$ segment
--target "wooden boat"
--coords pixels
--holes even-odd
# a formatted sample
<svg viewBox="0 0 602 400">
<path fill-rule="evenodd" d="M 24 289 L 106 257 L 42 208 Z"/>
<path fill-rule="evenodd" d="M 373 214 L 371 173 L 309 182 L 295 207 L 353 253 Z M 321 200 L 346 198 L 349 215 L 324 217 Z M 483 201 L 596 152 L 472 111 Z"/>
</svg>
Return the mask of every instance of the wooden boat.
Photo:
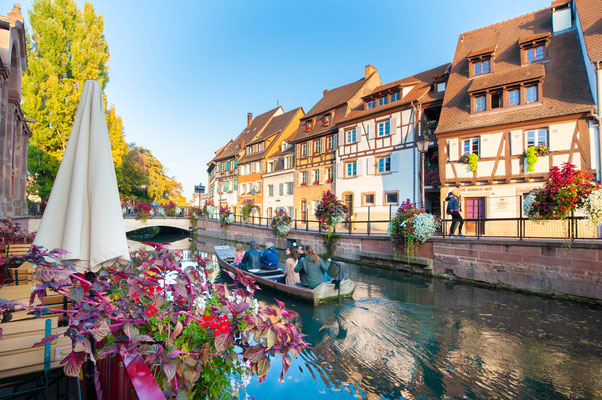
<svg viewBox="0 0 602 400">
<path fill-rule="evenodd" d="M 244 271 L 230 264 L 234 260 L 235 248 L 228 246 L 214 246 L 214 251 L 220 267 L 235 274 L 240 271 L 245 275 L 252 277 L 260 286 L 274 289 L 293 297 L 316 304 L 330 301 L 352 296 L 356 286 L 355 282 L 349 279 L 342 280 L 340 284 L 340 291 L 335 288 L 335 284 L 329 283 L 323 283 L 314 289 L 303 287 L 298 285 L 290 286 L 276 281 L 283 276 L 284 270 L 282 266 L 279 269 L 270 271 L 266 270 L 256 270 Z"/>
</svg>

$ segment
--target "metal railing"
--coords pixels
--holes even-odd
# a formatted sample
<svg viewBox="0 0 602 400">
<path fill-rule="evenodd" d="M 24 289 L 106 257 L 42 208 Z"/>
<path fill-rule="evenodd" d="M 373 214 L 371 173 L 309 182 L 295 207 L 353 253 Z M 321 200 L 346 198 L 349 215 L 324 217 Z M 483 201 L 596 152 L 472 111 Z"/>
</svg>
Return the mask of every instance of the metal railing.
<svg viewBox="0 0 602 400">
<path fill-rule="evenodd" d="M 589 239 L 598 240 L 602 239 L 602 229 L 584 217 L 572 217 L 565 220 L 552 220 L 536 221 L 525 218 L 496 218 L 464 219 L 462 233 L 464 237 L 481 238 L 549 239 Z M 367 220 L 358 220 L 348 219 L 334 227 L 334 233 L 350 236 L 356 235 L 360 236 L 383 237 L 388 236 L 388 226 L 391 219 L 370 219 L 370 213 Z M 314 219 L 292 219 L 291 232 L 306 232 L 319 233 L 323 232 L 318 221 Z M 246 221 L 242 221 L 241 215 L 234 215 L 234 221 L 228 225 L 270 227 L 271 218 L 256 216 L 252 216 Z M 450 237 L 451 219 L 442 219 L 439 227 L 434 236 L 445 237 Z M 217 215 L 208 219 L 214 221 L 220 221 Z"/>
</svg>

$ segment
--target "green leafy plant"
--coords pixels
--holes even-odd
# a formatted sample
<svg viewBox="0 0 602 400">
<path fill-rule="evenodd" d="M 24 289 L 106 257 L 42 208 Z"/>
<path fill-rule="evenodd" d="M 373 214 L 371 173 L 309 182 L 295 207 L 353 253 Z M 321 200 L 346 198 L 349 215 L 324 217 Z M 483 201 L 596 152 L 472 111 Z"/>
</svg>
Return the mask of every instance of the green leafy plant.
<svg viewBox="0 0 602 400">
<path fill-rule="evenodd" d="M 525 152 L 525 159 L 527 163 L 527 168 L 528 172 L 532 172 L 534 171 L 534 167 L 538 160 L 538 158 L 537 151 L 535 147 L 532 146 L 527 148 Z"/>
<path fill-rule="evenodd" d="M 246 202 L 241 208 L 240 213 L 241 211 L 241 220 L 243 223 L 248 221 L 253 211 L 253 210 L 257 209 L 257 207 L 254 203 L 250 202 Z"/>
<path fill-rule="evenodd" d="M 470 170 L 470 171 L 475 172 L 477 171 L 477 163 L 479 158 L 477 154 L 473 153 L 468 155 L 468 163 Z"/>
</svg>

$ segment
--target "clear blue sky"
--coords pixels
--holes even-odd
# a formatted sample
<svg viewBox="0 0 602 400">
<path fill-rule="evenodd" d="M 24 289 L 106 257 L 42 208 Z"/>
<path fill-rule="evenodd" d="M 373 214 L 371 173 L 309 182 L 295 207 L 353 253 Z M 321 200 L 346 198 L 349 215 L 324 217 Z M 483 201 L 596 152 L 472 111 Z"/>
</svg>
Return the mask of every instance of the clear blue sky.
<svg viewBox="0 0 602 400">
<path fill-rule="evenodd" d="M 123 118 L 126 140 L 150 149 L 183 186 L 187 198 L 191 197 L 194 184 L 207 183 L 206 162 L 212 158 L 215 150 L 240 133 L 245 126 L 247 113 L 259 114 L 279 104 L 287 111 L 301 105 L 307 111 L 320 99 L 324 89 L 336 87 L 361 78 L 365 64 L 373 64 L 385 83 L 452 61 L 458 34 L 550 6 L 551 0 L 495 1 L 382 1 L 283 1 L 245 0 L 160 2 L 155 0 L 91 1 L 105 20 L 105 34 L 110 50 L 110 81 L 107 88 L 108 101 L 116 105 L 117 113 Z M 2 13 L 9 12 L 13 3 L 3 0 Z M 31 0 L 21 1 L 23 12 L 30 10 Z"/>
</svg>

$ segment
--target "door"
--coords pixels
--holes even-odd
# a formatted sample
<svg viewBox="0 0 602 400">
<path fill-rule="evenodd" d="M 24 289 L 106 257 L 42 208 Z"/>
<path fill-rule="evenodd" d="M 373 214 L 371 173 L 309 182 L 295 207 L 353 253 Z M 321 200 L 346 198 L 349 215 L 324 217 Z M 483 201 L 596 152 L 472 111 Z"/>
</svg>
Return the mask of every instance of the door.
<svg viewBox="0 0 602 400">
<path fill-rule="evenodd" d="M 486 216 L 486 197 L 479 197 L 475 198 L 465 198 L 465 213 L 464 218 L 469 219 L 484 219 Z M 480 236 L 485 235 L 485 221 L 480 221 L 478 222 L 472 221 L 465 223 L 466 233 L 473 235 Z"/>
<path fill-rule="evenodd" d="M 345 195 L 344 196 L 344 204 L 346 205 L 348 212 L 349 216 L 353 215 L 353 194 L 347 194 Z"/>
<path fill-rule="evenodd" d="M 307 204 L 306 200 L 302 200 L 301 203 L 301 219 L 302 221 L 306 221 L 307 219 Z"/>
</svg>

